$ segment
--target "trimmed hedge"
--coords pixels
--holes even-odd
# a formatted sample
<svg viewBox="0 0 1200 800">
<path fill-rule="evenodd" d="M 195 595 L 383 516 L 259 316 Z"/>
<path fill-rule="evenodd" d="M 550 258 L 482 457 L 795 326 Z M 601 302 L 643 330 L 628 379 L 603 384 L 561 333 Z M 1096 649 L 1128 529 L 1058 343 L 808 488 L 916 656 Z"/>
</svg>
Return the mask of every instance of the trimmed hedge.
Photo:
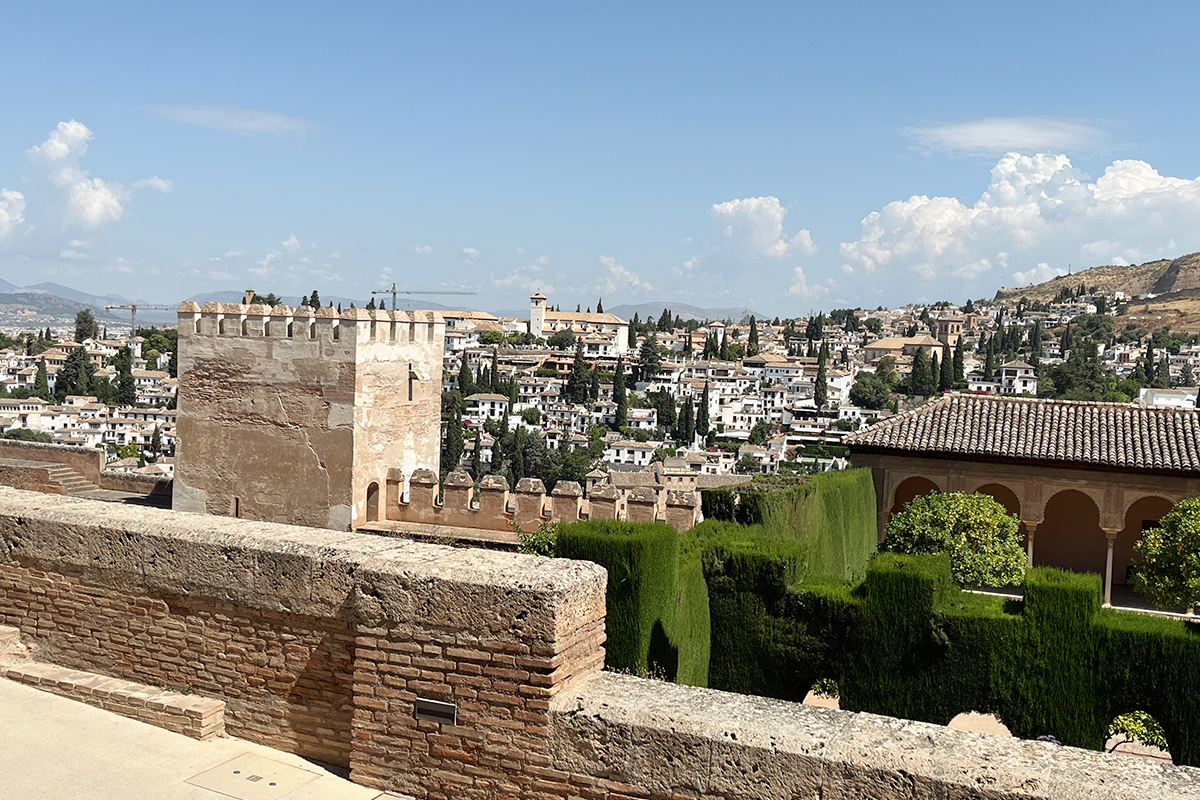
<svg viewBox="0 0 1200 800">
<path fill-rule="evenodd" d="M 668 525 L 603 520 L 565 524 L 559 529 L 556 547 L 556 556 L 592 561 L 608 570 L 606 601 L 606 666 L 610 669 L 661 676 L 674 681 L 678 671 L 678 647 L 669 639 L 675 628 L 675 610 L 678 581 L 678 534 Z"/>
<path fill-rule="evenodd" d="M 792 580 L 792 553 L 760 554 L 754 563 L 732 548 L 706 559 L 714 633 L 711 674 L 714 687 L 791 699 L 800 699 L 819 677 L 837 680 L 842 708 L 945 724 L 961 712 L 995 713 L 1017 737 L 1051 735 L 1070 745 L 1102 750 L 1111 719 L 1136 709 L 1148 712 L 1162 725 L 1175 763 L 1200 765 L 1200 697 L 1193 689 L 1200 670 L 1200 625 L 1100 608 L 1100 578 L 1041 567 L 1027 571 L 1024 602 L 961 592 L 952 582 L 947 557 L 879 554 L 860 583 L 809 579 L 799 586 Z"/>
</svg>

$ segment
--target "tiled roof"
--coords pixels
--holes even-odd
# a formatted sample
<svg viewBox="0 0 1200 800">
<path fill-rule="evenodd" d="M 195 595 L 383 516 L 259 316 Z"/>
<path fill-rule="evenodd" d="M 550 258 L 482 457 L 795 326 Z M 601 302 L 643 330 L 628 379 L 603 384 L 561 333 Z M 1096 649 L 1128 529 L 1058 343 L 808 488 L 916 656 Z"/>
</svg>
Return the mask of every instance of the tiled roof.
<svg viewBox="0 0 1200 800">
<path fill-rule="evenodd" d="M 856 433 L 844 440 L 853 450 L 890 451 L 1045 461 L 1130 470 L 1160 470 L 1200 473 L 1200 413 L 1191 409 L 1177 409 L 1113 403 L 1080 402 L 980 395 L 951 394 Z"/>
</svg>

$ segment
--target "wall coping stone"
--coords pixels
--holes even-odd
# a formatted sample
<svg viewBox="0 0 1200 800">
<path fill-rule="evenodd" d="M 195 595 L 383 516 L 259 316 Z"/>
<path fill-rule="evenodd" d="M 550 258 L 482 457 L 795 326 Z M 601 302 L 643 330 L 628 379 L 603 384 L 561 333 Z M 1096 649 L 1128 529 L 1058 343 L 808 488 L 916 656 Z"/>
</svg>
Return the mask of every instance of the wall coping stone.
<svg viewBox="0 0 1200 800">
<path fill-rule="evenodd" d="M 550 751 L 555 769 L 642 788 L 654 796 L 697 795 L 755 800 L 784 797 L 818 797 L 828 800 L 859 798 L 977 798 L 981 800 L 1127 800 L 1133 796 L 1168 800 L 1200 798 L 1200 770 L 1129 755 L 1111 755 L 1048 743 L 960 731 L 938 725 L 673 684 L 599 672 L 556 696 L 551 702 Z"/>
<path fill-rule="evenodd" d="M 515 641 L 559 642 L 588 621 L 597 601 L 602 608 L 607 573 L 595 563 L 432 545 L 399 539 L 91 501 L 0 487 L 0 562 L 83 577 L 102 585 L 148 593 L 193 594 L 265 610 L 341 619 L 357 624 L 414 623 L 423 627 Z"/>
</svg>

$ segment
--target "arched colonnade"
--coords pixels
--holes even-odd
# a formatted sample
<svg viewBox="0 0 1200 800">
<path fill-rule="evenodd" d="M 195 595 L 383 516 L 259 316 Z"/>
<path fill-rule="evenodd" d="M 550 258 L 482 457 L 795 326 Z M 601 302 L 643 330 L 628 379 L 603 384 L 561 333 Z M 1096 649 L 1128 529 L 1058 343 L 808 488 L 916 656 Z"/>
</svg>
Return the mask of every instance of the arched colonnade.
<svg viewBox="0 0 1200 800">
<path fill-rule="evenodd" d="M 970 462 L 954 462 L 943 468 L 935 461 L 931 464 L 910 464 L 903 468 L 874 468 L 879 502 L 879 537 L 882 542 L 891 514 L 900 510 L 914 497 L 934 492 L 988 493 L 1020 519 L 1030 565 L 1051 566 L 1104 575 L 1104 603 L 1111 606 L 1112 584 L 1124 584 L 1133 558 L 1133 546 L 1145 529 L 1152 526 L 1180 500 L 1200 494 L 1196 479 L 1121 475 L 1117 473 L 1089 474 L 1081 470 L 1056 470 L 1040 467 L 1024 471 L 1018 464 L 1007 470 L 988 465 L 986 469 L 972 470 Z"/>
</svg>

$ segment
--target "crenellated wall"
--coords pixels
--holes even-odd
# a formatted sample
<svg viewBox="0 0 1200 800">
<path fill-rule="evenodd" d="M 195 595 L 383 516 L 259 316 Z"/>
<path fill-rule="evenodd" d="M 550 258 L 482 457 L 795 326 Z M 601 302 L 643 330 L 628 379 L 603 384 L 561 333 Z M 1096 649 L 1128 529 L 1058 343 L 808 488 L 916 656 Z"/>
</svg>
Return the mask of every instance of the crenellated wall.
<svg viewBox="0 0 1200 800">
<path fill-rule="evenodd" d="M 401 470 L 390 470 L 381 520 L 435 526 L 509 532 L 514 521 L 524 530 L 532 533 L 542 522 L 569 522 L 587 519 L 618 519 L 618 489 L 610 486 L 597 486 L 589 499 L 584 499 L 580 483 L 559 480 L 548 498 L 542 480 L 535 478 L 522 478 L 511 493 L 506 477 L 495 475 L 482 477 L 477 493 L 472 478 L 464 471 L 448 473 L 442 487 L 442 502 L 438 503 L 439 486 L 436 474 L 430 470 L 416 470 L 409 479 L 408 501 L 403 501 L 404 475 Z M 695 492 L 667 491 L 664 513 L 660 512 L 658 495 L 653 489 L 639 488 L 631 491 L 627 499 L 627 520 L 635 522 L 666 522 L 681 532 L 694 526 L 698 520 L 699 500 Z"/>
</svg>

